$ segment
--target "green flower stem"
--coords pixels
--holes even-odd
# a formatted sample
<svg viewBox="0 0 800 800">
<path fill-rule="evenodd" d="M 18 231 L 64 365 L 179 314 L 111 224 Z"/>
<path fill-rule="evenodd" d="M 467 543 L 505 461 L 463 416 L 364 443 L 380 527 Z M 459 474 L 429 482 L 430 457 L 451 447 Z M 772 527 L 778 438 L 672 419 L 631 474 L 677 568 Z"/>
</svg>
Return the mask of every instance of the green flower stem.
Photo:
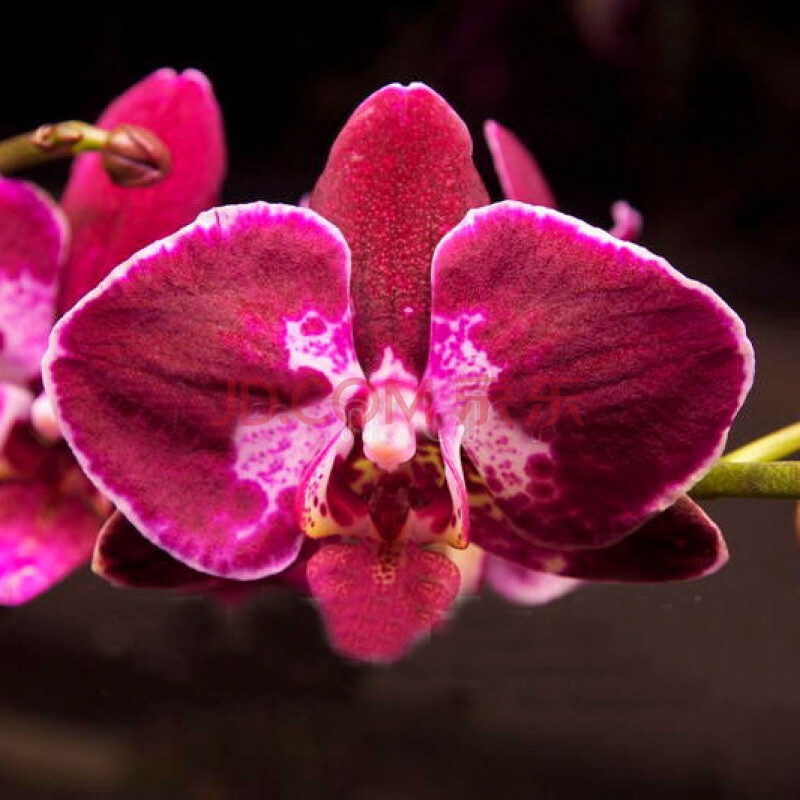
<svg viewBox="0 0 800 800">
<path fill-rule="evenodd" d="M 722 463 L 759 462 L 767 462 L 785 458 L 800 450 L 800 421 L 755 440 L 727 454 L 721 459 Z"/>
<path fill-rule="evenodd" d="M 688 492 L 693 498 L 735 497 L 800 499 L 800 461 L 779 461 L 768 463 L 748 463 L 720 461 Z"/>
<path fill-rule="evenodd" d="M 0 142 L 0 174 L 7 174 L 85 152 L 102 150 L 107 146 L 110 134 L 96 127 L 80 121 L 67 121 L 49 125 L 44 125 L 34 131 L 16 136 Z"/>
</svg>

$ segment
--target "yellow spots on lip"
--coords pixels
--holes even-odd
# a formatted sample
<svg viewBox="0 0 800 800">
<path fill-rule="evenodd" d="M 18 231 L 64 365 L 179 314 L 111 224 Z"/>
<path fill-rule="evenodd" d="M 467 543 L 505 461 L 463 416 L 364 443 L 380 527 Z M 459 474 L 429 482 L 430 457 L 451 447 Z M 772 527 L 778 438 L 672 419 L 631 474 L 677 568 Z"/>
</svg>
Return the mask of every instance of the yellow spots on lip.
<svg viewBox="0 0 800 800">
<path fill-rule="evenodd" d="M 330 515 L 323 515 L 319 508 L 306 512 L 303 517 L 301 526 L 303 531 L 306 536 L 312 539 L 319 539 L 335 535 L 340 535 L 345 532 L 340 524 L 336 523 Z"/>
<path fill-rule="evenodd" d="M 445 478 L 444 465 L 438 444 L 432 441 L 424 441 L 418 445 L 417 454 L 415 461 L 424 466 L 432 466 L 437 469 L 439 482 L 444 482 Z"/>
<path fill-rule="evenodd" d="M 389 474 L 358 450 L 353 451 L 345 461 L 337 459 L 328 478 L 321 465 L 318 473 L 311 477 L 307 486 L 305 503 L 299 517 L 300 526 L 309 538 L 316 539 L 332 536 L 346 536 L 383 541 L 410 541 L 424 545 L 437 541 L 450 548 L 461 550 L 468 546 L 461 519 L 449 501 L 445 469 L 438 442 L 420 439 L 415 457 Z"/>
<path fill-rule="evenodd" d="M 363 494 L 366 490 L 367 486 L 375 483 L 379 474 L 379 468 L 371 461 L 362 454 L 352 464 L 353 479 L 350 485 L 354 492 L 358 494 Z"/>
<path fill-rule="evenodd" d="M 463 528 L 457 524 L 456 526 L 452 526 L 448 529 L 447 542 L 450 547 L 459 550 L 463 550 L 467 548 L 470 542 L 463 536 Z"/>
</svg>

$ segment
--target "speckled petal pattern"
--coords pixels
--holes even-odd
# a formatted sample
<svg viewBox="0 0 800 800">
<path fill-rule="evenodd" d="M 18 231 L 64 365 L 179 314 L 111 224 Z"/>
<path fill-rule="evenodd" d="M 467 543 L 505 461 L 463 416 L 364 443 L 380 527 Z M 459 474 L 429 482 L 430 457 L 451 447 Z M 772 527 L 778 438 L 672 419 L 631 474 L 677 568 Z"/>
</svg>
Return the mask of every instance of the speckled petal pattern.
<svg viewBox="0 0 800 800">
<path fill-rule="evenodd" d="M 430 267 L 432 254 L 441 237 L 462 219 L 468 209 L 488 203 L 488 197 L 472 161 L 472 142 L 465 125 L 444 99 L 422 83 L 392 84 L 374 93 L 358 107 L 334 143 L 327 165 L 311 195 L 309 205 L 340 228 L 353 252 L 353 277 L 354 327 L 357 352 L 368 378 L 378 369 L 388 348 L 410 374 L 420 375 L 427 357 L 430 298 Z"/>
<path fill-rule="evenodd" d="M 296 558 L 303 539 L 293 509 L 296 491 L 306 466 L 332 435 L 331 425 L 339 424 L 332 407 L 317 409 L 343 380 L 362 378 L 353 349 L 348 296 L 349 252 L 339 232 L 312 211 L 293 207 L 258 203 L 214 209 L 175 235 L 153 244 L 113 271 L 104 282 L 61 319 L 54 332 L 44 369 L 45 383 L 65 435 L 85 472 L 146 538 L 192 568 L 223 577 L 254 579 L 282 571 Z"/>
<path fill-rule="evenodd" d="M 668 507 L 710 467 L 722 451 L 730 425 L 752 382 L 753 354 L 741 321 L 710 289 L 686 278 L 653 254 L 558 212 L 508 201 L 472 212 L 440 245 L 434 258 L 432 347 L 428 374 L 440 414 L 461 416 L 468 397 L 487 413 L 470 423 L 462 445 L 502 510 L 531 543 L 560 548 L 605 546 L 617 542 L 654 514 Z"/>
<path fill-rule="evenodd" d="M 185 592 L 201 592 L 217 595 L 226 600 L 243 598 L 271 586 L 288 586 L 301 593 L 308 594 L 308 588 L 305 573 L 307 560 L 317 548 L 310 540 L 305 542 L 298 558 L 290 567 L 274 576 L 254 581 L 238 581 L 220 578 L 193 570 L 144 538 L 135 527 L 117 510 L 105 523 L 96 541 L 91 568 L 96 574 L 115 586 L 148 589 L 173 589 Z"/>
<path fill-rule="evenodd" d="M 314 597 L 318 600 L 332 647 L 343 656 L 370 662 L 385 663 L 398 660 L 415 644 L 443 621 L 460 588 L 459 570 L 446 556 L 412 545 L 391 549 L 382 549 L 375 542 L 362 541 L 354 543 L 323 543 L 308 565 L 308 581 Z"/>
</svg>

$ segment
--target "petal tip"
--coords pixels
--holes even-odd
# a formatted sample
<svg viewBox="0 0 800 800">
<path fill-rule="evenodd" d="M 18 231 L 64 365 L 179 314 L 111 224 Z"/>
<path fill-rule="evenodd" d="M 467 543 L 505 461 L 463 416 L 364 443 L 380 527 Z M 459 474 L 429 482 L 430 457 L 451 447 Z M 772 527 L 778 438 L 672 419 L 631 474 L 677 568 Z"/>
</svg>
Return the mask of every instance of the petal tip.
<svg viewBox="0 0 800 800">
<path fill-rule="evenodd" d="M 549 207 L 556 207 L 555 199 L 551 189 L 536 159 L 515 134 L 495 120 L 487 119 L 483 127 L 484 138 L 488 147 L 502 191 L 507 198 L 523 201 L 527 203 Z"/>
<path fill-rule="evenodd" d="M 618 200 L 613 203 L 611 207 L 611 213 L 613 224 L 610 233 L 618 238 L 627 241 L 638 242 L 641 235 L 643 224 L 642 214 L 629 203 L 624 200 Z"/>
<path fill-rule="evenodd" d="M 354 544 L 335 543 L 323 545 L 308 562 L 307 577 L 312 594 L 318 600 L 331 646 L 344 658 L 375 664 L 388 664 L 398 661 L 443 623 L 457 597 L 461 581 L 459 569 L 446 556 L 412 546 L 400 552 L 382 553 L 366 543 Z"/>
<path fill-rule="evenodd" d="M 730 553 L 725 539 L 721 532 L 717 529 L 716 546 L 716 557 L 706 568 L 697 575 L 698 578 L 707 577 L 715 574 L 727 565 L 730 559 Z"/>
<path fill-rule="evenodd" d="M 195 68 L 189 68 L 180 73 L 179 77 L 190 83 L 192 83 L 197 85 L 206 92 L 213 93 L 213 89 L 210 79 L 201 71 Z"/>
</svg>

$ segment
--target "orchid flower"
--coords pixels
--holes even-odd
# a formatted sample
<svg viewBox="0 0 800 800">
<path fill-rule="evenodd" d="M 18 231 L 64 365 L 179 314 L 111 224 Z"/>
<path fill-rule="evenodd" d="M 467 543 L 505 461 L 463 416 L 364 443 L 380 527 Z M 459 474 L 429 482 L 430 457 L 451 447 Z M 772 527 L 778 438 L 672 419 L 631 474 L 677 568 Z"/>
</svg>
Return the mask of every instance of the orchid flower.
<svg viewBox="0 0 800 800">
<path fill-rule="evenodd" d="M 43 365 L 44 382 L 64 434 L 84 472 L 122 514 L 101 543 L 100 561 L 125 561 L 124 531 L 136 548 L 136 533 L 188 569 L 225 580 L 252 581 L 282 574 L 301 559 L 310 593 L 317 599 L 333 648 L 348 657 L 391 662 L 445 620 L 461 589 L 460 555 L 470 543 L 498 557 L 508 583 L 531 570 L 566 579 L 655 581 L 706 576 L 728 556 L 719 530 L 685 493 L 715 462 L 752 380 L 753 356 L 740 319 L 709 289 L 685 277 L 649 251 L 550 208 L 517 201 L 491 203 L 472 161 L 472 143 L 464 123 L 441 97 L 423 84 L 390 85 L 367 98 L 344 126 L 305 208 L 259 202 L 210 210 L 179 232 L 146 247 L 115 269 L 56 324 Z"/>
<path fill-rule="evenodd" d="M 0 177 L 0 329 L 3 333 L 0 374 L 0 604 L 18 604 L 33 598 L 89 559 L 98 531 L 112 508 L 84 476 L 59 433 L 46 396 L 33 397 L 41 388 L 40 364 L 54 320 L 106 276 L 113 267 L 149 242 L 175 231 L 217 200 L 225 163 L 222 123 L 210 84 L 202 74 L 189 70 L 180 75 L 164 68 L 137 84 L 111 104 L 97 123 L 101 129 L 114 130 L 123 123 L 145 127 L 170 149 L 172 165 L 169 176 L 148 188 L 121 188 L 110 181 L 98 154 L 84 154 L 75 163 L 60 207 L 29 183 Z"/>
</svg>

